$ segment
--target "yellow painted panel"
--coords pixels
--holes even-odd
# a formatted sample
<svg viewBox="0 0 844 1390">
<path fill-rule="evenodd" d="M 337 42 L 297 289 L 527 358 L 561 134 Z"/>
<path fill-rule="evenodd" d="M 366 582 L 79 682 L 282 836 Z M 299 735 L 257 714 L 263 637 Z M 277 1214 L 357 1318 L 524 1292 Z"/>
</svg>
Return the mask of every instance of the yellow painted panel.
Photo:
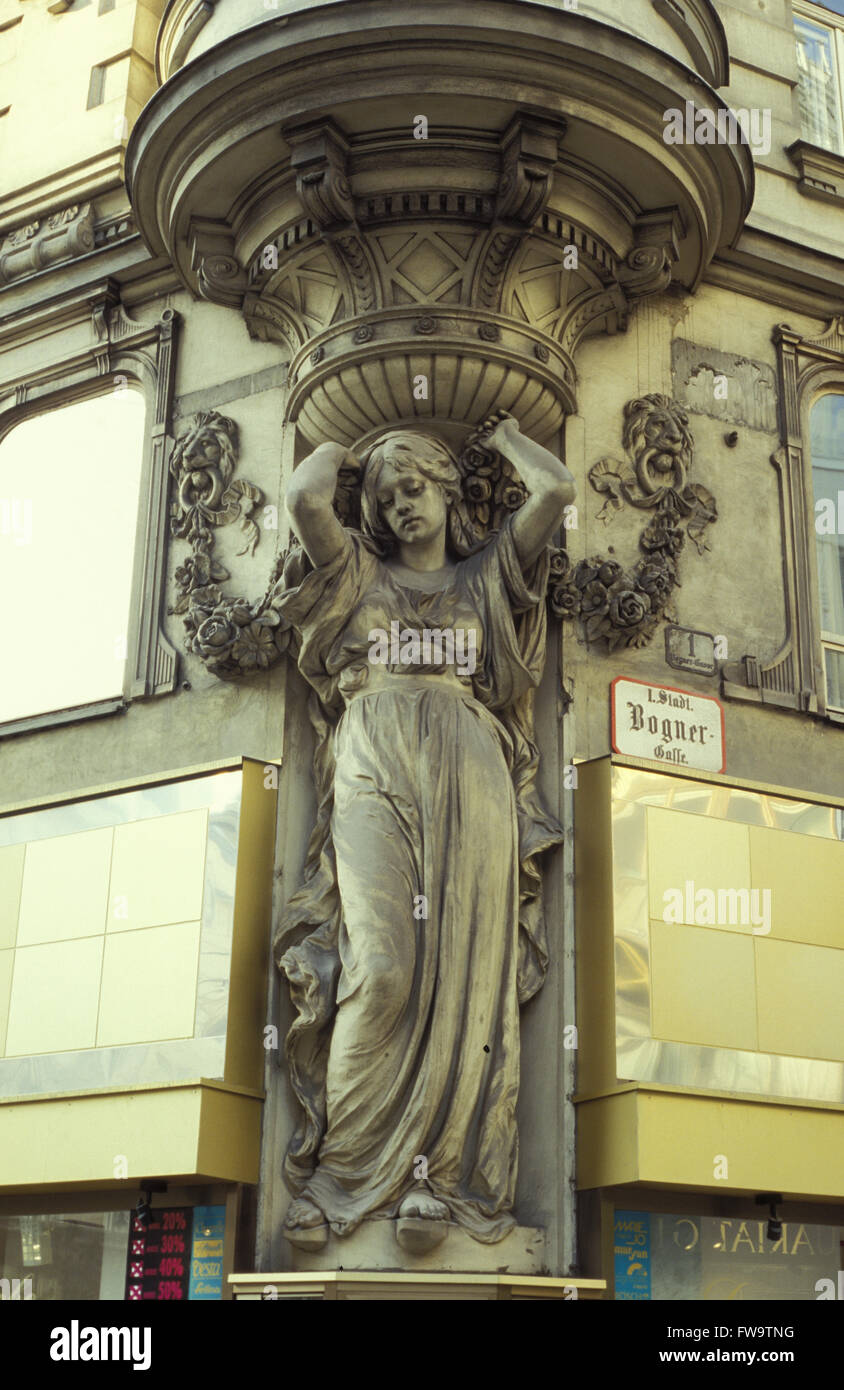
<svg viewBox="0 0 844 1390">
<path fill-rule="evenodd" d="M 802 1057 L 844 1061 L 844 951 L 758 937 L 755 942 L 758 1001 L 759 1046 L 764 1051 Z"/>
<path fill-rule="evenodd" d="M 228 1082 L 258 1089 L 262 1088 L 265 1055 L 262 1044 L 265 1019 L 268 957 L 267 944 L 270 935 L 273 871 L 277 810 L 277 790 L 265 785 L 264 765 L 247 757 L 243 762 L 242 794 L 239 830 L 225 1064 L 225 1077 Z"/>
<path fill-rule="evenodd" d="M 32 842 L 26 846 L 19 926 L 17 942 L 19 947 L 93 936 L 105 931 L 109 868 L 114 830 L 108 827 Z"/>
<path fill-rule="evenodd" d="M 200 809 L 116 827 L 109 901 L 108 933 L 121 932 L 140 928 L 195 921 L 201 917 L 207 828 L 207 809 Z"/>
<path fill-rule="evenodd" d="M 653 1036 L 662 1039 L 719 1047 L 754 1050 L 757 1046 L 753 944 L 750 938 L 729 932 L 666 923 L 651 920 L 651 980 Z"/>
<path fill-rule="evenodd" d="M 575 883 L 576 935 L 578 968 L 576 974 L 578 1041 L 578 1080 L 581 1088 L 592 1090 L 614 1084 L 616 1077 L 613 944 L 613 848 L 611 824 L 611 765 L 608 758 L 581 763 L 578 767 L 578 790 L 574 798 L 575 830 Z"/>
<path fill-rule="evenodd" d="M 640 1179 L 689 1187 L 780 1192 L 785 1195 L 837 1197 L 844 1194 L 844 1127 L 840 1111 L 767 1105 L 751 1102 L 718 1101 L 653 1092 L 639 1093 L 638 1120 Z M 725 1170 L 719 1159 L 722 1154 L 727 1162 L 726 1176 L 716 1177 Z"/>
<path fill-rule="evenodd" d="M 790 832 L 752 827 L 750 831 L 752 886 L 771 889 L 771 937 L 844 949 L 844 843 Z"/>
<path fill-rule="evenodd" d="M 576 1133 L 577 1155 L 577 1182 L 580 1189 L 621 1185 L 637 1181 L 639 1169 L 637 1123 L 637 1091 L 631 1090 L 616 1095 L 578 1104 Z"/>
<path fill-rule="evenodd" d="M 216 1173 L 222 1172 L 240 1182 L 257 1183 L 260 1164 L 262 1102 L 242 1096 L 234 1096 L 222 1090 L 207 1087 L 202 1091 L 201 1130 L 198 1143 L 197 1166 L 200 1172 Z M 232 1113 L 236 1107 L 238 1113 L 236 1120 Z"/>
<path fill-rule="evenodd" d="M 11 950 L 2 950 L 0 954 L 0 1058 L 4 1055 L 12 977 L 15 951 Z"/>
<path fill-rule="evenodd" d="M 97 1035 L 97 1046 L 111 1046 L 193 1036 L 196 998 L 200 923 L 194 922 L 110 935 L 106 940 Z"/>
<path fill-rule="evenodd" d="M 22 883 L 25 849 L 25 844 L 0 847 L 0 950 L 14 946 L 16 938 Z"/>
<path fill-rule="evenodd" d="M 125 1156 L 130 1180 L 202 1176 L 213 1180 L 257 1183 L 262 1106 L 259 1099 L 194 1083 L 131 1093 L 110 1093 L 0 1103 L 0 1189 L 11 1190 L 113 1182 L 115 1155 Z"/>
<path fill-rule="evenodd" d="M 651 918 L 663 920 L 667 904 L 675 900 L 666 897 L 666 893 L 680 893 L 680 919 L 694 926 L 694 915 L 689 913 L 686 902 L 688 896 L 694 904 L 693 894 L 687 894 L 686 882 L 693 883 L 695 892 L 705 888 L 717 893 L 719 889 L 749 889 L 751 883 L 748 827 L 736 823 L 685 813 L 650 807 L 647 812 L 650 913 Z M 750 922 L 743 925 L 732 923 L 728 929 L 751 934 Z"/>
<path fill-rule="evenodd" d="M 838 1200 L 844 1197 L 844 1125 L 840 1108 L 774 1104 L 649 1090 L 645 1087 L 577 1104 L 577 1184 L 582 1189 L 630 1184 L 731 1193 L 778 1191 L 788 1200 L 802 1197 L 821 1200 Z"/>
<path fill-rule="evenodd" d="M 76 1050 L 94 1047 L 104 936 L 81 939 L 16 949 L 6 1048 L 6 1056 L 32 1055 L 47 1052 Z"/>
</svg>

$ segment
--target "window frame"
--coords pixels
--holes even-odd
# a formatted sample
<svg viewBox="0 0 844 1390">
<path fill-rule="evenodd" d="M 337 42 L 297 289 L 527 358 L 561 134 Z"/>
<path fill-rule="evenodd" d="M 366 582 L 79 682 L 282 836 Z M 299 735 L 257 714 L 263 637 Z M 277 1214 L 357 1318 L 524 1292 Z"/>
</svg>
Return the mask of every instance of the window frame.
<svg viewBox="0 0 844 1390">
<path fill-rule="evenodd" d="M 806 0 L 793 0 L 792 9 L 792 18 L 805 20 L 831 33 L 833 53 L 835 65 L 835 84 L 838 101 L 838 116 L 839 148 L 832 150 L 827 146 L 819 144 L 803 131 L 802 119 L 800 119 L 800 138 L 807 143 L 840 158 L 844 158 L 844 16 L 840 16 Z"/>
<path fill-rule="evenodd" d="M 838 395 L 844 397 L 844 371 L 833 368 L 819 370 L 817 376 L 813 377 L 813 389 L 803 389 L 801 407 L 806 466 L 805 471 L 807 487 L 807 513 L 811 534 L 813 594 L 812 603 L 818 640 L 820 668 L 819 679 L 823 698 L 822 710 L 838 716 L 844 721 L 844 705 L 833 705 L 828 698 L 825 651 L 831 649 L 844 653 L 844 633 L 833 633 L 823 629 L 821 615 L 817 546 L 815 527 L 815 498 L 813 476 L 814 466 L 811 449 L 811 412 L 824 395 Z M 805 381 L 804 388 L 810 384 Z"/>
<path fill-rule="evenodd" d="M 0 722 L 0 739 L 49 727 L 124 711 L 132 701 L 171 693 L 178 684 L 178 653 L 163 631 L 162 620 L 166 578 L 169 459 L 174 444 L 171 427 L 178 314 L 168 307 L 152 325 L 136 322 L 127 315 L 113 286 L 108 286 L 90 302 L 94 345 L 71 359 L 57 362 L 39 373 L 38 377 L 3 383 L 9 394 L 0 403 L 0 441 L 23 420 L 108 392 L 119 377 L 142 392 L 146 404 L 144 438 L 140 478 L 123 689 L 121 696 Z"/>
<path fill-rule="evenodd" d="M 809 423 L 810 408 L 823 393 L 844 393 L 844 315 L 834 318 L 817 338 L 805 338 L 782 323 L 775 328 L 773 336 L 777 351 L 781 446 L 770 457 L 778 476 L 785 599 L 785 638 L 769 660 L 747 655 L 722 667 L 722 694 L 727 698 L 747 700 L 809 714 L 844 727 L 844 710 L 828 704 L 816 551 L 815 515 Z"/>
</svg>

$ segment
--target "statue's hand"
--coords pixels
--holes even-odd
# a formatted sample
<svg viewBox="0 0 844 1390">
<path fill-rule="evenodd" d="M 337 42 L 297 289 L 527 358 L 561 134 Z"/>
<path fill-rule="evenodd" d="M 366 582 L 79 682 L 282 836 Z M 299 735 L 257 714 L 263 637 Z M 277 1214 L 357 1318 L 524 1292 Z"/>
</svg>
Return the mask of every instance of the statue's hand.
<svg viewBox="0 0 844 1390">
<path fill-rule="evenodd" d="M 474 433 L 470 442 L 479 446 L 502 451 L 510 439 L 519 434 L 519 424 L 507 411 L 499 410 L 485 420 Z"/>
</svg>

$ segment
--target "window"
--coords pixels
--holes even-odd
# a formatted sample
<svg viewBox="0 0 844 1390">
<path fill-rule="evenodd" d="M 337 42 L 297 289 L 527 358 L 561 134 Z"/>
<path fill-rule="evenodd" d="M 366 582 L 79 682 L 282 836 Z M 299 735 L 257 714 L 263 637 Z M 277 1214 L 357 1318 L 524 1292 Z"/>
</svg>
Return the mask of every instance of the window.
<svg viewBox="0 0 844 1390">
<path fill-rule="evenodd" d="M 816 550 L 821 636 L 824 658 L 828 707 L 844 711 L 844 395 L 828 393 L 815 400 L 810 413 L 810 440 L 816 539 Z"/>
<path fill-rule="evenodd" d="M 21 1215 L 0 1215 L 0 1297 L 43 1300 L 124 1300 L 130 1217 L 129 1211 L 96 1211 L 87 1213 Z"/>
<path fill-rule="evenodd" d="M 778 475 L 784 569 L 785 631 L 780 647 L 770 655 L 748 653 L 738 662 L 727 662 L 722 669 L 722 693 L 729 698 L 746 699 L 816 715 L 844 727 L 844 491 L 844 316 L 837 316 L 816 336 L 806 338 L 783 323 L 775 328 L 781 413 L 781 445 L 770 457 Z"/>
<path fill-rule="evenodd" d="M 0 603 L 5 633 L 4 677 L 0 689 L 0 731 L 10 721 L 123 696 L 144 436 L 145 401 L 141 392 L 126 388 L 78 401 L 19 421 L 0 440 Z"/>
<path fill-rule="evenodd" d="M 842 101 L 842 75 L 844 71 L 844 4 L 836 3 L 828 6 L 810 5 L 795 11 L 794 19 L 797 49 L 798 83 L 798 98 L 803 138 L 810 143 L 844 156 L 844 129 Z"/>
</svg>

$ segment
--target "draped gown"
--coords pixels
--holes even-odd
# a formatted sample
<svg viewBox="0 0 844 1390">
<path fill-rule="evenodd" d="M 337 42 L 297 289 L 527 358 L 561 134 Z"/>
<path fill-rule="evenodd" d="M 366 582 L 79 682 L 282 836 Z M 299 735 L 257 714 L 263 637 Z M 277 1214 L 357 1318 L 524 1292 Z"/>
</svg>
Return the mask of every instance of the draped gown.
<svg viewBox="0 0 844 1390">
<path fill-rule="evenodd" d="M 319 813 L 306 864 L 304 887 L 291 899 L 276 938 L 276 959 L 289 980 L 297 1017 L 286 1040 L 291 1079 L 304 1114 L 285 1161 L 290 1185 L 319 1206 L 335 1234 L 348 1234 L 365 1218 L 394 1217 L 404 1197 L 421 1185 L 449 1206 L 452 1218 L 480 1241 L 497 1242 L 512 1228 L 518 1145 L 515 1111 L 519 1082 L 519 1005 L 541 986 L 547 963 L 537 855 L 563 838 L 559 824 L 539 806 L 536 794 L 537 753 L 532 738 L 532 702 L 544 660 L 546 553 L 523 575 L 508 523 L 480 553 L 459 563 L 444 589 L 431 593 L 402 584 L 356 533 L 347 531 L 343 552 L 287 591 L 276 606 L 297 635 L 300 670 L 312 687 Z M 373 665 L 369 632 L 397 621 L 401 629 L 472 628 L 476 635 L 476 668 L 471 675 L 455 666 Z"/>
</svg>

